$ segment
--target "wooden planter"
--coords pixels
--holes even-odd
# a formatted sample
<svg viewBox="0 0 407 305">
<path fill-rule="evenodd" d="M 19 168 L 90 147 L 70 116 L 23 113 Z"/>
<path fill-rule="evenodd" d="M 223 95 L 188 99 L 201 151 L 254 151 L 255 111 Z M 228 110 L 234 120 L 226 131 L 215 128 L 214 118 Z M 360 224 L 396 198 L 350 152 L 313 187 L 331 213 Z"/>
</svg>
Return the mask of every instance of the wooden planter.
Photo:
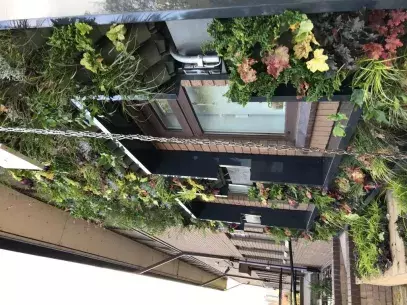
<svg viewBox="0 0 407 305">
<path fill-rule="evenodd" d="M 405 246 L 406 246 L 402 238 L 398 234 L 396 222 L 400 212 L 397 201 L 393 196 L 391 191 L 388 191 L 386 195 L 387 207 L 388 205 L 389 225 L 390 247 L 393 263 L 391 267 L 385 272 L 380 276 L 372 278 L 359 280 L 361 284 L 367 284 L 385 286 L 391 286 L 406 285 L 407 283 L 406 249 Z"/>
</svg>

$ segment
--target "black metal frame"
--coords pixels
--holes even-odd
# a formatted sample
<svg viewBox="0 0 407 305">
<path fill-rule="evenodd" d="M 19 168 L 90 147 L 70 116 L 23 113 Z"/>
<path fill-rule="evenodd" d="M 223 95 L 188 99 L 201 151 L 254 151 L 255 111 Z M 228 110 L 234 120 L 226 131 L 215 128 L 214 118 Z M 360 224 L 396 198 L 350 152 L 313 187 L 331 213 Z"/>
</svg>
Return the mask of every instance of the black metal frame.
<svg viewBox="0 0 407 305">
<path fill-rule="evenodd" d="M 355 11 L 363 8 L 374 9 L 384 9 L 407 8 L 407 3 L 403 0 L 394 0 L 390 1 L 380 0 L 331 0 L 327 1 L 313 0 L 308 1 L 300 0 L 293 0 L 289 2 L 282 2 L 279 0 L 238 0 L 232 2 L 219 0 L 208 5 L 205 1 L 203 5 L 198 2 L 194 5 L 185 5 L 186 9 L 181 10 L 177 7 L 168 6 L 167 10 L 144 12 L 146 11 L 123 12 L 103 12 L 99 15 L 86 15 L 76 16 L 56 19 L 61 23 L 65 20 L 87 19 L 96 24 L 129 23 L 148 22 L 154 22 L 176 20 L 214 18 L 225 18 L 280 14 L 285 10 L 299 10 L 305 13 L 317 13 L 347 11 Z M 36 18 L 27 20 L 28 25 L 34 27 L 51 27 L 55 18 L 49 17 L 47 18 Z M 16 28 L 20 25 L 16 20 L 0 21 L 0 28 L 7 29 Z"/>
<path fill-rule="evenodd" d="M 279 305 L 282 305 L 282 297 L 283 281 L 283 269 L 280 269 L 279 282 Z"/>
<path fill-rule="evenodd" d="M 294 278 L 295 272 L 293 259 L 292 242 L 291 237 L 288 241 L 289 245 L 290 267 L 291 271 L 291 296 L 290 301 L 291 299 L 291 305 L 296 305 L 296 302 L 293 303 L 293 298 L 295 299 L 295 297 L 293 297 L 293 291 L 295 292 L 296 288 L 295 289 L 296 283 Z"/>
<path fill-rule="evenodd" d="M 345 130 L 347 136 L 340 138 L 340 142 L 337 149 L 341 150 L 342 149 L 346 149 L 357 128 L 357 125 L 362 114 L 362 110 L 357 106 L 352 112 L 350 116 Z M 324 181 L 323 186 L 324 188 L 328 188 L 332 182 L 337 173 L 339 169 L 339 166 L 342 160 L 343 155 L 336 155 L 329 160 L 327 165 L 328 169 L 326 170 L 327 174 Z"/>
</svg>

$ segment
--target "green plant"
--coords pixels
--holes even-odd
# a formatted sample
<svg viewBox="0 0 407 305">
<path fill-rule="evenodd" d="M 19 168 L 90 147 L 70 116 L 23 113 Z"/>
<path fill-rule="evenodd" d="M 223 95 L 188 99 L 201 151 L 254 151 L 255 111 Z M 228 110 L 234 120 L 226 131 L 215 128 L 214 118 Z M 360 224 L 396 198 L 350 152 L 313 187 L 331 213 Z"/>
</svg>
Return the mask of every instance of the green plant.
<svg viewBox="0 0 407 305">
<path fill-rule="evenodd" d="M 257 187 L 251 186 L 250 188 L 249 186 L 248 193 L 248 198 L 251 200 L 256 200 L 258 199 L 258 195 L 259 193 Z"/>
<path fill-rule="evenodd" d="M 399 174 L 394 178 L 392 179 L 388 185 L 388 189 L 392 190 L 393 194 L 397 198 L 399 203 L 399 207 L 402 213 L 407 213 L 407 177 L 405 173 L 404 172 Z"/>
<path fill-rule="evenodd" d="M 378 38 L 376 34 L 372 33 L 371 28 L 365 23 L 366 17 L 366 11 L 362 10 L 357 12 L 335 13 L 316 14 L 310 17 L 315 25 L 316 29 L 316 38 L 329 55 L 329 63 L 332 71 L 336 72 L 340 69 L 348 71 L 353 71 L 358 68 L 356 62 L 364 54 L 363 45 L 372 42 L 376 42 Z"/>
<path fill-rule="evenodd" d="M 266 227 L 265 229 L 265 233 L 269 235 L 273 239 L 277 241 L 284 241 L 289 239 L 290 238 L 297 238 L 301 235 L 301 231 L 294 229 L 289 228 L 273 227 Z"/>
<path fill-rule="evenodd" d="M 226 95 L 231 100 L 245 105 L 253 95 L 266 96 L 270 102 L 276 88 L 282 84 L 292 84 L 296 89 L 299 97 L 305 97 L 309 100 L 314 101 L 323 96 L 331 96 L 335 90 L 334 80 L 324 72 L 330 69 L 326 62 L 328 57 L 324 54 L 313 34 L 313 25 L 306 15 L 298 12 L 287 11 L 279 15 L 244 18 L 235 18 L 231 20 L 214 20 L 207 30 L 214 40 L 205 46 L 204 50 L 215 50 L 227 63 L 230 70 L 230 79 L 229 90 Z"/>
<path fill-rule="evenodd" d="M 86 69 L 96 74 L 97 73 L 106 69 L 106 67 L 102 64 L 102 60 L 104 60 L 100 57 L 96 57 L 96 55 L 92 53 L 88 52 L 86 52 L 83 54 L 83 58 L 80 60 L 80 64 L 86 68 L 84 69 Z"/>
<path fill-rule="evenodd" d="M 322 223 L 317 222 L 315 225 L 314 231 L 313 234 L 313 239 L 315 240 L 319 240 L 328 241 L 332 239 L 332 237 L 336 236 L 338 233 L 338 227 L 324 224 Z"/>
<path fill-rule="evenodd" d="M 407 221 L 406 214 L 400 214 L 396 222 L 397 226 L 397 230 L 399 235 L 403 240 L 406 244 L 407 240 Z"/>
<path fill-rule="evenodd" d="M 118 24 L 120 25 L 113 24 L 110 28 L 106 35 L 108 38 L 114 45 L 117 51 L 121 52 L 126 50 L 126 46 L 123 42 L 125 39 L 126 29 L 124 25 L 122 24 Z"/>
<path fill-rule="evenodd" d="M 311 283 L 310 286 L 311 292 L 317 295 L 319 299 L 321 299 L 326 302 L 330 302 L 332 299 L 332 281 L 330 278 L 326 278 L 314 283 Z"/>
<path fill-rule="evenodd" d="M 347 120 L 348 120 L 347 116 L 345 114 L 341 113 L 336 113 L 338 114 L 333 114 L 328 117 L 328 119 L 333 121 L 335 122 L 332 134 L 337 137 L 344 137 L 346 134 L 345 130 L 346 126 L 347 125 L 342 124 L 342 121 Z"/>
<path fill-rule="evenodd" d="M 9 171 L 13 178 L 22 183 L 29 183 L 41 199 L 68 211 L 75 217 L 85 219 L 101 225 L 127 229 L 139 228 L 154 233 L 160 232 L 172 226 L 180 226 L 184 224 L 184 217 L 177 203 L 177 199 L 184 199 L 184 195 L 175 190 L 178 184 L 162 177 L 143 177 L 125 169 L 123 161 L 119 158 L 111 155 L 98 143 L 87 143 L 87 150 L 78 150 L 73 157 L 65 157 L 62 161 L 67 165 L 63 168 L 56 161 L 45 171 L 41 172 L 35 171 Z M 204 190 L 200 189 L 198 193 L 187 198 L 191 200 L 198 196 L 205 196 Z M 188 184 L 196 188 L 201 186 L 196 182 L 189 179 Z"/>
<path fill-rule="evenodd" d="M 363 59 L 358 62 L 360 67 L 354 74 L 352 86 L 363 90 L 363 98 L 360 91 L 356 91 L 357 96 L 354 96 L 352 100 L 359 106 L 363 108 L 363 114 L 365 122 L 371 120 L 386 126 L 395 126 L 402 129 L 407 125 L 407 114 L 405 107 L 407 100 L 407 96 L 404 87 L 403 82 L 405 75 L 404 69 L 398 66 L 399 62 L 404 62 L 404 57 L 393 63 L 391 67 L 387 64 L 389 60 L 381 60 Z"/>
<path fill-rule="evenodd" d="M 174 184 L 179 187 L 180 191 L 179 190 L 180 199 L 184 201 L 190 201 L 198 197 L 205 201 L 212 201 L 216 198 L 213 194 L 209 194 L 205 192 L 205 187 L 197 182 L 198 181 L 195 181 L 190 178 L 188 178 L 184 181 L 179 180 L 178 178 L 174 178 L 173 181 Z"/>
<path fill-rule="evenodd" d="M 24 79 L 24 73 L 23 69 L 16 67 L 11 67 L 7 60 L 4 57 L 0 56 L 0 80 L 8 80 L 23 81 Z"/>
<path fill-rule="evenodd" d="M 390 132 L 377 126 L 378 125 L 367 123 L 359 123 L 356 133 L 351 144 L 352 150 L 362 153 L 366 153 L 368 152 L 373 153 L 386 152 L 390 154 L 395 153 L 399 151 L 399 146 L 404 146 L 404 141 L 403 141 Z M 396 165 L 403 170 L 405 169 L 405 162 L 402 160 L 396 160 L 387 158 L 371 156 L 361 156 L 357 158 L 358 165 L 366 169 L 376 182 L 382 182 L 389 183 L 394 178 L 396 174 L 392 168 Z"/>
<path fill-rule="evenodd" d="M 381 158 L 374 158 L 371 163 L 370 172 L 371 175 L 375 181 L 382 181 L 387 183 L 391 182 L 394 177 L 395 173 L 394 172 L 390 167 L 389 163 L 385 160 Z"/>
<path fill-rule="evenodd" d="M 313 203 L 318 200 L 322 201 L 324 200 L 320 198 L 330 197 L 326 194 L 323 194 L 322 190 L 318 188 L 311 188 L 303 186 L 294 185 L 288 184 L 268 184 L 256 183 L 256 186 L 249 189 L 248 195 L 250 199 L 258 200 L 264 204 L 266 204 L 270 201 L 284 201 L 288 202 L 291 206 L 296 207 L 300 204 Z M 272 202 L 270 207 L 274 207 Z M 329 201 L 331 202 L 332 197 Z"/>
<path fill-rule="evenodd" d="M 0 34 L 0 57 L 4 76 L 0 81 L 0 121 L 3 126 L 11 126 L 60 129 L 82 129 L 90 127 L 85 122 L 85 112 L 73 106 L 71 99 L 79 99 L 85 109 L 89 109 L 92 115 L 103 115 L 108 119 L 111 108 L 94 98 L 101 95 L 110 96 L 120 93 L 125 99 L 141 93 L 145 97 L 150 94 L 150 87 L 140 80 L 144 77 L 139 71 L 140 59 L 127 48 L 128 43 L 123 42 L 124 26 L 114 26 L 108 33 L 116 46 L 117 55 L 111 64 L 105 63 L 91 38 L 92 26 L 80 22 L 52 29 L 50 36 L 44 38 L 46 43 L 36 48 L 27 48 L 27 44 L 15 44 L 23 41 L 22 35 L 31 31 L 5 31 Z M 68 211 L 74 216 L 88 220 L 101 225 L 125 228 L 138 228 L 153 232 L 161 231 L 171 226 L 183 225 L 186 221 L 176 199 L 185 200 L 184 194 L 178 194 L 178 186 L 169 179 L 139 176 L 131 172 L 119 157 L 112 155 L 103 142 L 99 140 L 22 134 L 18 138 L 11 134 L 0 133 L 1 142 L 44 164 L 45 171 L 38 172 L 22 171 L 8 171 L 17 182 L 30 187 L 32 192 L 42 200 Z M 198 196 L 207 200 L 214 199 L 197 181 L 187 181 L 188 198 L 192 199 Z M 121 42 L 126 48 L 122 49 Z"/>
<path fill-rule="evenodd" d="M 277 184 L 273 184 L 269 186 L 269 199 L 272 200 L 283 200 L 284 196 L 284 189 L 283 185 Z"/>
<path fill-rule="evenodd" d="M 348 218 L 350 225 L 350 231 L 358 256 L 356 268 L 358 275 L 363 278 L 377 275 L 382 271 L 379 262 L 379 258 L 383 250 L 381 249 L 380 244 L 385 241 L 386 224 L 383 220 L 384 216 L 377 200 L 368 206 L 363 216 L 352 214 L 352 218 Z"/>
</svg>

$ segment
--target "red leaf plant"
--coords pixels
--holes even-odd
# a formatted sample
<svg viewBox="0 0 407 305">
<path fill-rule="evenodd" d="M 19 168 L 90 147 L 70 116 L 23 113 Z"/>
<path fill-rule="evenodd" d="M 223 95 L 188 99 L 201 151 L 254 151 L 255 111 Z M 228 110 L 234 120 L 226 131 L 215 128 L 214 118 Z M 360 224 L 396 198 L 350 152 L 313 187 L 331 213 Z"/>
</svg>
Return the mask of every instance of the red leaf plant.
<svg viewBox="0 0 407 305">
<path fill-rule="evenodd" d="M 289 53 L 288 55 L 289 50 L 287 47 L 283 46 L 277 46 L 276 49 L 268 53 L 267 53 L 265 57 L 263 57 L 262 61 L 267 67 L 267 73 L 271 75 L 276 79 L 277 79 L 281 72 L 283 72 L 285 69 L 290 68 L 289 59 Z"/>
<path fill-rule="evenodd" d="M 382 10 L 373 10 L 369 16 L 369 25 L 373 31 L 377 33 L 383 39 L 382 43 L 369 43 L 364 45 L 363 49 L 367 56 L 372 59 L 390 59 L 396 57 L 397 49 L 403 46 L 403 42 L 399 38 L 405 34 L 405 27 L 404 23 L 407 21 L 407 12 L 404 10 L 392 10 L 388 11 Z M 386 64 L 391 65 L 390 60 Z"/>
<path fill-rule="evenodd" d="M 253 82 L 257 80 L 257 75 L 256 77 L 257 72 L 252 67 L 253 64 L 257 63 L 257 61 L 251 58 L 244 58 L 242 62 L 238 67 L 238 73 L 245 84 Z"/>
</svg>

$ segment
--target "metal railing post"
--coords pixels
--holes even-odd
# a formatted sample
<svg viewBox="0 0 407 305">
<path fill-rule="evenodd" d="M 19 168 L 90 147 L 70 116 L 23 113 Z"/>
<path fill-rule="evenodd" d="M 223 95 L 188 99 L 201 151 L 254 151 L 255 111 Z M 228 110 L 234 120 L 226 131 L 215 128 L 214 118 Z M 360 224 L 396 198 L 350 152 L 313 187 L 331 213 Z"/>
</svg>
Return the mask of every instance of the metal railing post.
<svg viewBox="0 0 407 305">
<path fill-rule="evenodd" d="M 281 267 L 280 271 L 279 280 L 279 305 L 282 305 L 282 297 L 283 281 L 283 270 Z"/>
<path fill-rule="evenodd" d="M 182 253 L 179 254 L 174 256 L 172 256 L 157 263 L 149 266 L 145 268 L 138 272 L 136 273 L 140 274 L 140 275 L 145 273 L 156 268 L 168 263 L 174 260 L 181 258 L 181 257 L 185 255 Z"/>
<path fill-rule="evenodd" d="M 289 251 L 290 259 L 291 277 L 291 287 L 290 291 L 291 295 L 290 302 L 291 300 L 291 305 L 293 305 L 293 301 L 294 297 L 293 295 L 294 285 L 294 265 L 293 258 L 292 245 L 292 241 L 290 237 L 289 242 Z"/>
</svg>

